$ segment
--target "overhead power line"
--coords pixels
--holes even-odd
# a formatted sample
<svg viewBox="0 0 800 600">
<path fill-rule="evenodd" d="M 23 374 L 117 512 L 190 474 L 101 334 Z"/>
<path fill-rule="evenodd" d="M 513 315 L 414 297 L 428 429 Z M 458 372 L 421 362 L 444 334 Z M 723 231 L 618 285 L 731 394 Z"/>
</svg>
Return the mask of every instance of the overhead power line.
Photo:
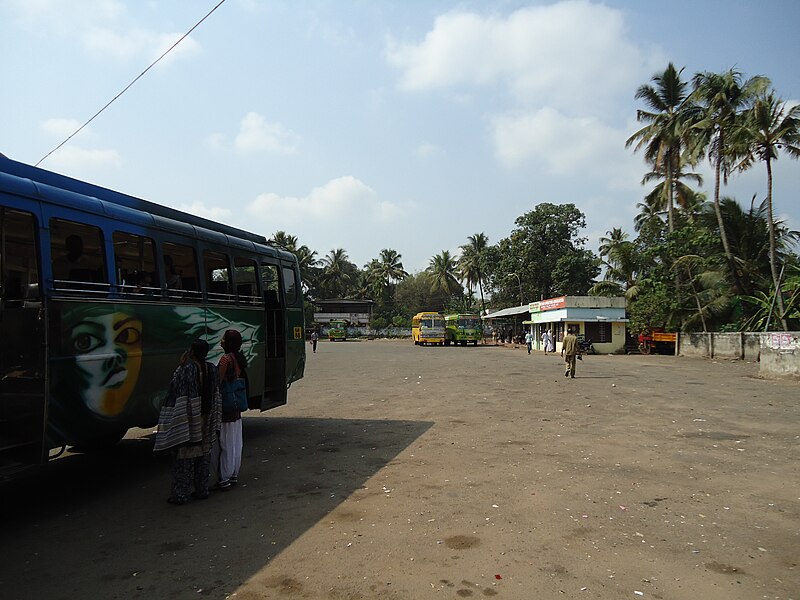
<svg viewBox="0 0 800 600">
<path fill-rule="evenodd" d="M 193 26 L 189 30 L 136 77 L 123 89 L 100 109 L 88 120 L 59 144 L 39 160 L 34 166 L 38 165 L 63 146 L 88 125 L 131 87 L 153 67 L 175 48 L 215 11 L 227 0 L 220 0 L 216 6 L 215 6 Z"/>
</svg>

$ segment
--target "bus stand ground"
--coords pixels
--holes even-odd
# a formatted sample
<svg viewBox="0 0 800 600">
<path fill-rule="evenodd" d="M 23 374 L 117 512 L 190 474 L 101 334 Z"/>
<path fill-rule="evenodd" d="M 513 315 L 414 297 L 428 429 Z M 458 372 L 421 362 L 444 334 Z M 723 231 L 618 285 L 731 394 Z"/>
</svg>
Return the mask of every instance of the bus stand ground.
<svg viewBox="0 0 800 600">
<path fill-rule="evenodd" d="M 265 413 L 246 413 L 243 469 L 238 488 L 180 507 L 168 505 L 170 460 L 152 455 L 152 431 L 131 432 L 115 449 L 101 455 L 67 454 L 39 475 L 3 485 L 0 582 L 3 598 L 385 598 L 599 598 L 740 599 L 800 597 L 800 471 L 797 467 L 800 383 L 758 379 L 758 364 L 665 356 L 586 356 L 578 365 L 577 379 L 564 379 L 560 356 L 511 352 L 500 346 L 419 347 L 408 341 L 373 340 L 341 344 L 321 343 L 316 354 L 308 354 L 305 378 L 290 387 L 288 405 Z"/>
</svg>

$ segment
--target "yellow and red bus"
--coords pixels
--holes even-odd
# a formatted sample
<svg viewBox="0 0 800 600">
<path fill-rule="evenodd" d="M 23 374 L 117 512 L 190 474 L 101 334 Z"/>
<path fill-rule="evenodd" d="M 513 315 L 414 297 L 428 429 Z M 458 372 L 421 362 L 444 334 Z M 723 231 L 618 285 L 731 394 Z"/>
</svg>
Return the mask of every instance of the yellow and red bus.
<svg viewBox="0 0 800 600">
<path fill-rule="evenodd" d="M 412 337 L 415 345 L 423 345 L 427 344 L 444 346 L 445 338 L 445 323 L 444 316 L 437 312 L 421 312 L 412 317 Z"/>
</svg>

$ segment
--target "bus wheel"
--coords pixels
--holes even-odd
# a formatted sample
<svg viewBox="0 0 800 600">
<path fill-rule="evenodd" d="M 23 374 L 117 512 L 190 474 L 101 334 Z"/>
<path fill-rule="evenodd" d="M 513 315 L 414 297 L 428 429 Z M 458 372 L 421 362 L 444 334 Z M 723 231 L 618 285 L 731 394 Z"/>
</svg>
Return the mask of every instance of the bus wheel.
<svg viewBox="0 0 800 600">
<path fill-rule="evenodd" d="M 450 344 L 450 340 L 445 340 L 444 344 L 445 346 L 449 346 Z"/>
</svg>

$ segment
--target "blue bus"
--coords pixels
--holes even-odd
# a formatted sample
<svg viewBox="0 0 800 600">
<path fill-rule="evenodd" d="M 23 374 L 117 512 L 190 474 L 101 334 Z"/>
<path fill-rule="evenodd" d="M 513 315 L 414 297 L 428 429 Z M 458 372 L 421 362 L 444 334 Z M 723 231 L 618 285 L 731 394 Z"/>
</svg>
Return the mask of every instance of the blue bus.
<svg viewBox="0 0 800 600">
<path fill-rule="evenodd" d="M 222 353 L 219 342 L 226 328 L 241 331 L 250 384 L 249 408 L 266 410 L 286 403 L 288 387 L 303 376 L 305 364 L 303 305 L 298 263 L 294 254 L 269 246 L 265 237 L 5 158 L 0 154 L 0 480 L 42 464 L 69 448 L 98 449 L 118 442 L 130 428 L 154 428 L 172 372 L 193 338 L 206 337 L 212 349 L 208 359 L 215 362 Z"/>
</svg>

